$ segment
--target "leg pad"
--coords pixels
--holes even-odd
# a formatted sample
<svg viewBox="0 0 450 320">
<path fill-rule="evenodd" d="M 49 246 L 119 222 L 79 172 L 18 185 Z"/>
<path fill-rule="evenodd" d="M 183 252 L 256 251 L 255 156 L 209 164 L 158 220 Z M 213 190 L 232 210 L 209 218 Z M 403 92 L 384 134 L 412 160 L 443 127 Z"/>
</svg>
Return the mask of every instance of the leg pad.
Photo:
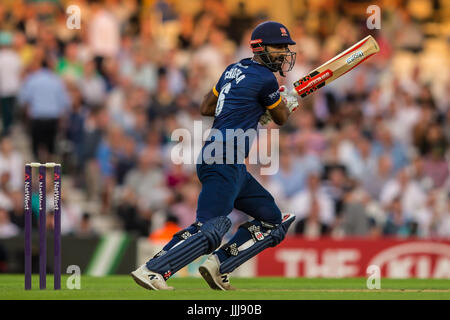
<svg viewBox="0 0 450 320">
<path fill-rule="evenodd" d="M 208 221 L 201 226 L 199 232 L 186 237 L 186 239 L 179 242 L 169 250 L 161 254 L 159 254 L 147 262 L 147 268 L 152 271 L 163 275 L 165 279 L 167 279 L 179 270 L 202 255 L 213 252 L 220 244 L 224 236 L 231 226 L 231 221 L 225 216 L 219 216 Z"/>
<path fill-rule="evenodd" d="M 265 249 L 269 247 L 273 247 L 279 244 L 285 237 L 289 227 L 295 219 L 295 215 L 285 215 L 281 224 L 272 226 L 256 221 L 247 222 L 240 226 L 240 228 L 246 228 L 249 233 L 249 240 L 242 244 L 238 247 L 236 243 L 226 243 L 221 249 L 225 250 L 229 255 L 229 257 L 220 263 L 220 273 L 229 273 L 235 270 L 239 266 Z"/>
</svg>

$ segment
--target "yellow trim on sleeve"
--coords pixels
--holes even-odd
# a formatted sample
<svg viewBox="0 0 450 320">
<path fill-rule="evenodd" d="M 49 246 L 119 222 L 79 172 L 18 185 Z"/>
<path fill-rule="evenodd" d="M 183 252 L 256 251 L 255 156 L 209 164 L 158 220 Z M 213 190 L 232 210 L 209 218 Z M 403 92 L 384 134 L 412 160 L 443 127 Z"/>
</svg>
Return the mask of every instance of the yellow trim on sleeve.
<svg viewBox="0 0 450 320">
<path fill-rule="evenodd" d="M 271 105 L 266 107 L 268 110 L 269 108 L 269 110 L 274 108 L 278 106 L 280 103 L 282 99 L 281 96 L 280 97 L 275 103 Z"/>
<path fill-rule="evenodd" d="M 215 85 L 212 89 L 214 95 L 217 97 L 219 96 L 219 94 L 215 87 Z"/>
</svg>

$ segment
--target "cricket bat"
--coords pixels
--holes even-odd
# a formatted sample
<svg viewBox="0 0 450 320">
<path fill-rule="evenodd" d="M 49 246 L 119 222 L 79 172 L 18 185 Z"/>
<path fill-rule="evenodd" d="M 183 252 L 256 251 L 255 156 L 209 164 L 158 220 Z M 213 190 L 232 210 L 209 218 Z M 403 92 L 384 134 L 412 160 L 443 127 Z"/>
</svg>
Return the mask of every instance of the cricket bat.
<svg viewBox="0 0 450 320">
<path fill-rule="evenodd" d="M 294 83 L 293 93 L 297 93 L 300 97 L 304 98 L 314 92 L 318 89 L 335 80 L 356 67 L 364 61 L 379 51 L 379 46 L 375 39 L 370 35 L 354 45 L 317 68 L 304 77 Z"/>
</svg>

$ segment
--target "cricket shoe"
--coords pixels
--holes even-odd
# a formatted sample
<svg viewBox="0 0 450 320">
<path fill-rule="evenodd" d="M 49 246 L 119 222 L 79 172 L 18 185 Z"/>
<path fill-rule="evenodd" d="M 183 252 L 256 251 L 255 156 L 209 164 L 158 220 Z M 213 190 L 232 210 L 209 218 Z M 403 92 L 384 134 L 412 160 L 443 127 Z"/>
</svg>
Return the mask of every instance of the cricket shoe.
<svg viewBox="0 0 450 320">
<path fill-rule="evenodd" d="M 168 286 L 163 276 L 155 272 L 153 272 L 146 267 L 145 263 L 136 270 L 130 273 L 136 283 L 141 286 L 147 289 L 152 290 L 173 290 L 173 287 Z"/>
<path fill-rule="evenodd" d="M 219 260 L 215 254 L 213 254 L 199 267 L 199 271 L 201 275 L 208 284 L 211 289 L 227 291 L 228 290 L 235 290 L 235 288 L 230 285 L 229 277 L 229 273 L 221 274 L 219 270 L 220 266 Z"/>
</svg>

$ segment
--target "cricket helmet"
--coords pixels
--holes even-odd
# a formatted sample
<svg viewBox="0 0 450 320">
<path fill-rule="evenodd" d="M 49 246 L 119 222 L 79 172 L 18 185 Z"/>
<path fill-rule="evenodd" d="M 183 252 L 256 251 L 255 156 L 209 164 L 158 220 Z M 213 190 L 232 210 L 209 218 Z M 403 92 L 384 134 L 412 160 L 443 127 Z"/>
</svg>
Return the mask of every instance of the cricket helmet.
<svg viewBox="0 0 450 320">
<path fill-rule="evenodd" d="M 292 40 L 289 32 L 287 28 L 283 24 L 273 21 L 266 21 L 256 26 L 252 33 L 251 38 L 250 44 L 273 45 L 286 44 L 295 46 L 296 42 Z"/>
<path fill-rule="evenodd" d="M 267 21 L 256 26 L 252 33 L 250 43 L 254 55 L 259 56 L 263 62 L 265 66 L 269 68 L 272 72 L 279 72 L 283 77 L 285 72 L 291 71 L 295 63 L 296 53 L 291 51 L 287 48 L 282 51 L 268 51 L 266 46 L 287 45 L 295 45 L 296 41 L 293 41 L 287 28 L 283 24 L 273 21 Z M 271 54 L 279 54 L 278 59 L 274 60 L 271 56 Z"/>
</svg>

